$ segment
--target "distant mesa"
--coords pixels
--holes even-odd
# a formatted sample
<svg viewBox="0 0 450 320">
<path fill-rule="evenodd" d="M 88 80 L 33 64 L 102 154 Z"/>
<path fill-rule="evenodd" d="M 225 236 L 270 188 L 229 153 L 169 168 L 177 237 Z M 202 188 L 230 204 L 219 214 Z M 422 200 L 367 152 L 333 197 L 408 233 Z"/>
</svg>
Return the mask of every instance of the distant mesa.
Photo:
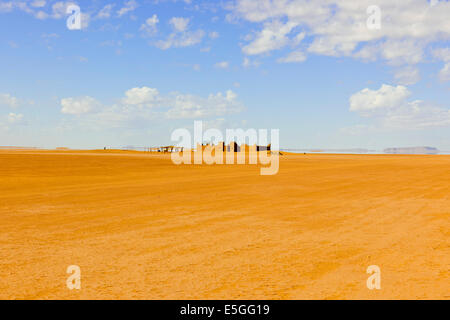
<svg viewBox="0 0 450 320">
<path fill-rule="evenodd" d="M 407 147 L 405 148 L 388 148 L 384 150 L 384 153 L 391 154 L 437 154 L 440 152 L 437 148 L 429 147 Z"/>
</svg>

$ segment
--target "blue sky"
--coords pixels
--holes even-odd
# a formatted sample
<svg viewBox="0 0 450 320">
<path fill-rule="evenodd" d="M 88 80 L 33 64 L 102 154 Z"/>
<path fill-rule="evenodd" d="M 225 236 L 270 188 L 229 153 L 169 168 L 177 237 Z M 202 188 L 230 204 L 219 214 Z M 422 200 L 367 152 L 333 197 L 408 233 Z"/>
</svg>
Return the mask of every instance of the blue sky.
<svg viewBox="0 0 450 320">
<path fill-rule="evenodd" d="M 75 1 L 69 2 L 34 0 L 30 1 L 0 1 L 0 145 L 88 148 L 131 145 L 148 146 L 169 144 L 171 131 L 181 127 L 192 128 L 194 120 L 203 120 L 206 126 L 220 128 L 280 128 L 280 148 L 346 148 L 359 147 L 380 150 L 387 147 L 427 145 L 450 151 L 450 1 L 331 1 L 282 0 L 190 1 Z M 71 4 L 79 5 L 81 12 L 81 30 L 68 30 L 66 8 Z M 380 12 L 368 10 L 370 5 L 376 5 Z"/>
</svg>

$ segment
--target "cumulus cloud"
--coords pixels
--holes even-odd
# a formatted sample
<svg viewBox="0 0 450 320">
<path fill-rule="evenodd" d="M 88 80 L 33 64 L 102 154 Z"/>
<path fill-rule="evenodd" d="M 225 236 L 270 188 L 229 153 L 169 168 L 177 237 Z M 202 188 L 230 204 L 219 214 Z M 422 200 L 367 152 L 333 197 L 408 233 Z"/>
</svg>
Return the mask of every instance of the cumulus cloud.
<svg viewBox="0 0 450 320">
<path fill-rule="evenodd" d="M 13 8 L 16 8 L 32 15 L 36 18 L 40 20 L 44 20 L 50 18 L 57 19 L 61 19 L 68 16 L 67 12 L 67 8 L 71 5 L 77 4 L 72 1 L 64 2 L 66 1 L 59 1 L 52 4 L 50 12 L 46 12 L 42 10 L 46 5 L 46 1 L 33 1 L 30 8 L 26 2 L 19 1 L 13 3 Z M 81 11 L 81 29 L 86 29 L 89 25 L 91 19 L 90 14 Z"/>
<path fill-rule="evenodd" d="M 166 114 L 168 118 L 202 118 L 214 116 L 221 116 L 227 114 L 239 112 L 243 110 L 243 105 L 237 100 L 237 96 L 233 91 L 229 90 L 224 94 L 220 93 L 210 95 L 206 98 L 199 97 L 194 95 L 184 94 L 174 94 L 167 98 L 171 106 L 169 110 Z"/>
<path fill-rule="evenodd" d="M 434 49 L 433 52 L 434 57 L 435 57 L 445 62 L 450 62 L 450 48 L 437 48 L 439 49 Z"/>
<path fill-rule="evenodd" d="M 350 111 L 356 112 L 363 117 L 375 119 L 381 126 L 390 128 L 417 129 L 429 127 L 446 126 L 450 126 L 450 109 L 433 105 L 430 103 L 420 100 L 409 101 L 408 99 L 412 93 L 404 86 L 392 86 L 384 84 L 377 90 L 363 89 L 350 97 Z"/>
<path fill-rule="evenodd" d="M 0 12 L 10 12 L 16 9 L 27 13 L 32 15 L 38 19 L 43 20 L 49 18 L 60 19 L 66 16 L 66 8 L 70 5 L 75 4 L 75 2 L 68 2 L 60 1 L 53 3 L 48 13 L 42 10 L 47 5 L 47 1 L 42 0 L 28 1 L 18 1 L 0 2 Z M 85 14 L 85 18 L 89 15 Z"/>
<path fill-rule="evenodd" d="M 215 67 L 218 68 L 223 69 L 227 69 L 229 66 L 229 62 L 227 61 L 222 61 L 217 63 L 216 62 Z"/>
<path fill-rule="evenodd" d="M 97 18 L 102 19 L 106 19 L 111 17 L 113 6 L 114 8 L 115 4 L 107 4 L 101 9 L 97 15 Z"/>
<path fill-rule="evenodd" d="M 137 9 L 138 5 L 138 4 L 135 0 L 131 0 L 125 2 L 124 6 L 117 11 L 117 15 L 120 17 L 124 15 Z"/>
<path fill-rule="evenodd" d="M 237 0 L 230 8 L 233 19 L 242 19 L 262 26 L 253 39 L 243 47 L 243 52 L 248 55 L 263 54 L 289 46 L 294 47 L 291 51 L 298 51 L 295 47 L 295 37 L 303 32 L 310 39 L 307 51 L 314 54 L 340 57 L 345 56 L 359 58 L 367 60 L 384 60 L 391 64 L 398 65 L 406 64 L 413 65 L 424 61 L 426 49 L 432 44 L 441 40 L 450 40 L 450 24 L 448 18 L 450 14 L 450 1 L 429 2 L 422 0 L 393 1 L 389 0 L 379 0 L 375 3 L 381 9 L 381 29 L 369 29 L 366 23 L 369 17 L 366 9 L 374 3 L 370 0 L 338 1 L 334 0 L 320 1 L 298 0 L 263 0 L 259 1 L 249 0 Z"/>
<path fill-rule="evenodd" d="M 122 100 L 124 104 L 129 105 L 151 105 L 155 103 L 158 99 L 159 95 L 159 93 L 157 89 L 153 88 L 145 87 L 146 86 L 139 88 L 133 88 L 125 92 L 126 97 Z"/>
<path fill-rule="evenodd" d="M 36 12 L 35 16 L 37 19 L 44 20 L 48 18 L 49 16 L 48 14 L 43 11 L 39 11 L 37 12 Z"/>
<path fill-rule="evenodd" d="M 122 109 L 119 113 L 125 112 L 129 115 L 134 113 L 139 114 L 143 112 L 148 115 L 147 110 L 151 109 L 155 110 L 160 109 L 151 113 L 152 117 L 157 116 L 161 116 L 169 118 L 203 118 L 211 116 L 219 116 L 231 113 L 239 112 L 243 109 L 243 105 L 237 100 L 237 96 L 233 91 L 229 90 L 224 93 L 211 94 L 206 98 L 196 95 L 173 92 L 167 95 L 161 95 L 157 89 L 144 86 L 131 89 L 125 92 L 126 97 L 122 101 Z"/>
<path fill-rule="evenodd" d="M 72 122 L 72 126 L 77 125 L 95 130 L 102 128 L 106 129 L 121 128 L 128 128 L 134 130 L 138 128 L 148 128 L 150 121 L 160 121 L 166 119 L 211 119 L 225 115 L 239 112 L 244 110 L 244 106 L 238 99 L 237 95 L 233 91 L 229 90 L 224 93 L 211 94 L 205 97 L 186 93 L 172 92 L 168 94 L 161 94 L 158 89 L 145 86 L 128 89 L 125 93 L 123 97 L 117 100 L 117 103 L 110 105 L 105 105 L 90 97 L 72 98 L 61 99 L 61 104 L 63 108 L 61 112 L 72 115 L 78 116 L 64 119 L 66 124 Z"/>
<path fill-rule="evenodd" d="M 177 17 L 172 17 L 169 22 L 177 32 L 184 32 L 187 30 L 189 23 L 190 19 L 189 18 Z"/>
<path fill-rule="evenodd" d="M 305 61 L 307 57 L 306 56 L 303 52 L 299 50 L 300 51 L 294 51 L 288 54 L 286 57 L 280 58 L 277 61 L 280 63 L 296 63 Z"/>
<path fill-rule="evenodd" d="M 9 1 L 11 2 L 0 2 L 0 12 L 10 12 L 14 9 L 14 5 L 13 2 Z"/>
<path fill-rule="evenodd" d="M 261 64 L 257 61 L 253 61 L 248 58 L 249 57 L 244 57 L 242 65 L 245 68 L 253 67 L 257 67 Z"/>
<path fill-rule="evenodd" d="M 156 47 L 163 50 L 166 50 L 173 47 L 177 48 L 182 47 L 187 47 L 195 45 L 201 42 L 206 33 L 200 29 L 200 30 L 194 31 L 188 31 L 181 33 L 174 33 L 170 34 L 166 40 L 160 40 L 156 42 Z"/>
<path fill-rule="evenodd" d="M 382 109 L 395 108 L 405 101 L 405 99 L 409 97 L 411 93 L 406 87 L 400 85 L 395 87 L 389 85 L 383 84 L 380 89 L 376 90 L 371 90 L 366 88 L 355 94 L 350 97 L 350 111 L 366 112 L 375 111 Z"/>
<path fill-rule="evenodd" d="M 398 70 L 395 74 L 395 79 L 398 84 L 405 85 L 411 85 L 416 83 L 420 80 L 420 76 L 418 68 L 410 66 L 408 66 Z"/>
<path fill-rule="evenodd" d="M 163 119 L 177 119 L 210 118 L 243 111 L 244 107 L 234 92 L 229 90 L 224 93 L 221 92 L 204 97 L 196 95 L 174 92 L 164 95 L 154 88 L 144 86 L 129 89 L 125 93 L 125 97 L 121 98 L 118 103 L 110 106 L 101 105 L 98 101 L 91 97 L 71 98 L 62 99 L 61 104 L 64 108 L 60 111 L 67 114 L 80 115 L 76 120 L 94 127 L 97 125 L 107 127 L 132 127 L 142 125 L 148 125 L 148 120 Z"/>
<path fill-rule="evenodd" d="M 32 1 L 31 4 L 32 7 L 40 8 L 45 6 L 46 5 L 46 1 L 44 0 L 34 0 L 36 1 Z"/>
<path fill-rule="evenodd" d="M 73 97 L 61 99 L 60 103 L 62 108 L 61 109 L 61 113 L 65 114 L 78 115 L 88 113 L 93 111 L 100 107 L 100 103 L 94 98 L 87 96 L 82 97 L 78 97 L 74 98 Z"/>
<path fill-rule="evenodd" d="M 289 39 L 287 36 L 297 24 L 292 22 L 284 23 L 278 21 L 274 21 L 265 24 L 264 28 L 257 34 L 255 39 L 250 43 L 243 47 L 243 52 L 248 55 L 255 55 L 279 49 L 280 49 L 289 43 Z"/>
<path fill-rule="evenodd" d="M 66 16 L 66 11 L 68 6 L 74 4 L 73 2 L 64 2 L 61 1 L 57 2 L 52 5 L 52 17 L 56 19 L 60 19 Z"/>
<path fill-rule="evenodd" d="M 396 39 L 394 40 L 388 40 L 380 44 L 380 49 L 379 49 L 381 56 L 391 64 L 395 65 L 408 64 L 416 64 L 422 61 L 424 56 L 424 42 L 410 39 L 400 40 Z"/>
<path fill-rule="evenodd" d="M 152 35 L 156 33 L 157 29 L 157 25 L 159 22 L 159 20 L 156 14 L 153 15 L 153 16 L 146 19 L 145 23 L 141 25 L 140 30 L 140 31 L 144 31 L 147 35 Z"/>
<path fill-rule="evenodd" d="M 16 124 L 22 122 L 24 116 L 22 115 L 24 114 L 9 113 L 7 119 L 10 124 Z"/>
<path fill-rule="evenodd" d="M 209 33 L 209 38 L 214 39 L 220 38 L 219 37 L 219 33 L 215 31 Z"/>
<path fill-rule="evenodd" d="M 439 77 L 441 81 L 450 81 L 450 63 L 446 63 L 443 68 L 444 69 L 441 69 L 439 73 Z"/>
<path fill-rule="evenodd" d="M 441 81 L 450 81 L 450 48 L 437 48 L 439 49 L 434 49 L 433 52 L 434 57 L 445 62 L 444 66 L 440 71 L 438 76 Z"/>
<path fill-rule="evenodd" d="M 173 47 L 176 48 L 193 46 L 201 42 L 205 35 L 205 32 L 201 29 L 194 31 L 189 30 L 190 18 L 174 17 L 170 19 L 169 24 L 171 24 L 174 30 L 165 40 L 160 40 L 155 43 L 156 47 L 163 50 L 166 50 Z"/>
<path fill-rule="evenodd" d="M 19 104 L 19 100 L 15 97 L 7 93 L 0 93 L 0 105 L 4 105 L 13 108 L 17 107 Z"/>
</svg>

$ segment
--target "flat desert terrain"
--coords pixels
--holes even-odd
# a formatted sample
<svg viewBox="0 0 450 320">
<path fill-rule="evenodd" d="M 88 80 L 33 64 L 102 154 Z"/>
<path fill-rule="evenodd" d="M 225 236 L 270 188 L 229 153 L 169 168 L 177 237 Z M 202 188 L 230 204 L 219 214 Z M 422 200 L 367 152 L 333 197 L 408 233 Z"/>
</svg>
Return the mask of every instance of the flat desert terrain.
<svg viewBox="0 0 450 320">
<path fill-rule="evenodd" d="M 52 151 L 0 150 L 0 299 L 309 299 L 450 299 L 450 156 L 352 155 L 281 155 L 279 174 L 272 176 L 261 176 L 257 165 L 173 165 L 168 155 L 105 151 Z M 68 265 L 78 265 L 81 269 L 81 290 L 69 290 L 66 285 Z M 381 268 L 381 290 L 368 290 L 366 268 L 375 264 Z"/>
</svg>

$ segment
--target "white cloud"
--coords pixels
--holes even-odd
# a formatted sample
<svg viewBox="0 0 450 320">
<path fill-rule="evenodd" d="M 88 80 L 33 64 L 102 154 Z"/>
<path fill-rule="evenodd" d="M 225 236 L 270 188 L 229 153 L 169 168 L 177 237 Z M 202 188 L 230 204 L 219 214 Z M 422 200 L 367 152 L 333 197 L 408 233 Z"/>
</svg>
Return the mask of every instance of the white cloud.
<svg viewBox="0 0 450 320">
<path fill-rule="evenodd" d="M 83 30 L 88 28 L 90 21 L 90 16 L 89 14 L 81 13 L 81 29 L 83 29 Z"/>
<path fill-rule="evenodd" d="M 107 4 L 101 9 L 97 15 L 97 18 L 102 19 L 106 19 L 111 17 L 112 10 L 115 5 L 116 4 Z"/>
<path fill-rule="evenodd" d="M 52 5 L 52 17 L 56 19 L 60 19 L 66 16 L 66 11 L 68 6 L 74 3 L 68 2 L 63 2 L 59 1 L 61 2 L 57 2 Z"/>
<path fill-rule="evenodd" d="M 243 47 L 243 52 L 248 55 L 256 55 L 268 52 L 275 50 L 280 49 L 285 46 L 289 43 L 289 39 L 287 36 L 293 29 L 297 24 L 289 22 L 285 24 L 279 21 L 274 21 L 265 24 L 264 29 L 257 34 L 255 39 L 249 44 Z"/>
<path fill-rule="evenodd" d="M 229 90 L 224 94 L 220 93 L 212 94 L 205 98 L 189 94 L 184 94 L 175 92 L 168 95 L 161 95 L 157 89 L 144 86 L 140 88 L 133 88 L 125 92 L 126 97 L 122 101 L 123 106 L 121 112 L 129 113 L 142 113 L 147 114 L 149 108 L 160 108 L 169 109 L 161 114 L 169 118 L 199 118 L 222 115 L 229 113 L 237 112 L 243 109 L 242 104 L 237 101 L 237 96 L 233 91 Z M 151 114 L 153 118 L 158 113 L 154 110 Z"/>
<path fill-rule="evenodd" d="M 150 105 L 154 103 L 158 100 L 159 93 L 157 89 L 153 88 L 145 87 L 145 86 L 141 88 L 133 88 L 125 92 L 126 97 L 122 100 L 124 104 L 129 105 Z"/>
<path fill-rule="evenodd" d="M 450 81 L 450 48 L 441 48 L 433 50 L 433 54 L 435 58 L 439 59 L 445 62 L 444 66 L 440 71 L 438 76 L 441 81 Z"/>
<path fill-rule="evenodd" d="M 391 64 L 395 65 L 408 64 L 416 64 L 422 61 L 424 56 L 423 50 L 424 48 L 424 43 L 409 39 L 403 40 L 396 39 L 394 40 L 388 40 L 381 44 L 380 47 L 381 56 Z"/>
<path fill-rule="evenodd" d="M 8 43 L 11 48 L 17 48 L 20 46 L 15 42 L 13 41 L 9 41 Z"/>
<path fill-rule="evenodd" d="M 176 32 L 185 32 L 188 28 L 188 27 L 190 20 L 189 18 L 178 17 L 174 17 L 170 19 L 169 23 L 172 25 Z"/>
<path fill-rule="evenodd" d="M 400 85 L 396 87 L 384 84 L 379 90 L 371 90 L 366 88 L 355 94 L 350 97 L 350 110 L 364 113 L 374 111 L 381 109 L 395 108 L 405 101 L 406 98 L 410 96 L 410 91 L 404 86 Z"/>
<path fill-rule="evenodd" d="M 205 35 L 204 31 L 200 29 L 195 31 L 188 30 L 189 28 L 190 18 L 174 17 L 170 19 L 169 24 L 171 24 L 174 30 L 165 40 L 160 40 L 155 43 L 155 46 L 163 50 L 166 50 L 170 48 L 175 47 L 175 48 L 192 46 L 201 42 Z"/>
<path fill-rule="evenodd" d="M 20 123 L 23 119 L 23 114 L 9 113 L 7 118 L 9 123 L 14 124 Z"/>
<path fill-rule="evenodd" d="M 450 63 L 446 63 L 443 68 L 444 69 L 441 69 L 439 73 L 439 77 L 441 81 L 450 81 Z"/>
<path fill-rule="evenodd" d="M 141 25 L 140 30 L 145 32 L 148 35 L 152 35 L 156 33 L 157 29 L 157 25 L 159 22 L 159 20 L 156 14 L 153 15 L 153 16 L 146 19 L 145 23 Z"/>
<path fill-rule="evenodd" d="M 117 15 L 120 17 L 126 14 L 135 10 L 138 6 L 137 2 L 135 0 L 125 1 L 124 7 L 121 8 L 117 11 Z"/>
<path fill-rule="evenodd" d="M 12 1 L 8 2 L 0 2 L 0 12 L 10 12 L 14 9 L 14 5 Z"/>
<path fill-rule="evenodd" d="M 257 67 L 261 64 L 259 62 L 250 60 L 248 57 L 244 57 L 244 59 L 242 65 L 242 66 L 246 68 L 253 67 Z"/>
<path fill-rule="evenodd" d="M 32 2 L 31 5 L 32 7 L 41 8 L 45 6 L 46 5 L 46 1 L 44 0 L 36 0 Z"/>
<path fill-rule="evenodd" d="M 209 33 L 209 38 L 214 39 L 220 38 L 219 37 L 219 33 L 215 31 Z"/>
<path fill-rule="evenodd" d="M 170 34 L 166 40 L 160 40 L 156 42 L 156 47 L 157 47 L 163 50 L 166 50 L 173 47 L 177 48 L 181 47 L 185 47 L 192 46 L 201 42 L 206 33 L 202 30 L 195 31 L 188 31 L 181 33 L 174 33 Z"/>
<path fill-rule="evenodd" d="M 437 58 L 445 62 L 450 62 L 450 48 L 441 48 L 433 50 L 433 55 Z"/>
<path fill-rule="evenodd" d="M 307 57 L 306 56 L 302 51 L 292 51 L 294 52 L 290 52 L 286 57 L 280 58 L 277 61 L 280 63 L 296 63 L 305 61 Z"/>
<path fill-rule="evenodd" d="M 20 10 L 25 12 L 29 14 L 33 13 L 33 9 L 31 9 L 28 5 L 28 3 L 23 1 L 13 1 L 14 6 L 15 6 Z"/>
<path fill-rule="evenodd" d="M 15 97 L 7 93 L 0 93 L 0 105 L 5 105 L 12 108 L 18 107 L 19 103 L 19 100 Z"/>
<path fill-rule="evenodd" d="M 215 64 L 216 69 L 217 68 L 226 69 L 229 67 L 229 62 L 227 61 L 222 61 Z"/>
<path fill-rule="evenodd" d="M 439 107 L 423 101 L 419 100 L 408 101 L 407 98 L 412 94 L 405 86 L 392 86 L 383 84 L 381 88 L 377 90 L 364 89 L 350 97 L 350 111 L 356 112 L 363 117 L 375 119 L 381 127 L 403 129 L 419 129 L 429 127 L 446 126 L 450 126 L 450 109 Z"/>
<path fill-rule="evenodd" d="M 54 19 L 60 19 L 64 18 L 68 16 L 67 9 L 69 5 L 74 5 L 76 2 L 70 2 L 58 1 L 52 5 L 51 13 L 47 13 L 41 10 L 35 12 L 32 10 L 29 11 L 29 13 L 33 14 L 37 19 L 44 20 L 50 17 Z M 90 14 L 86 13 L 81 10 L 81 29 L 85 29 L 89 26 L 90 20 Z"/>
<path fill-rule="evenodd" d="M 41 11 L 38 11 L 35 15 L 36 18 L 42 20 L 44 20 L 48 18 L 49 16 L 48 14 L 43 11 L 39 10 Z"/>
<path fill-rule="evenodd" d="M 174 119 L 210 118 L 243 111 L 244 107 L 242 103 L 238 101 L 237 96 L 233 91 L 229 90 L 224 93 L 211 94 L 206 97 L 195 95 L 175 92 L 165 95 L 160 94 L 157 89 L 144 86 L 130 89 L 125 92 L 125 97 L 119 100 L 120 102 L 111 106 L 102 106 L 98 101 L 91 97 L 73 98 L 63 99 L 61 104 L 63 105 L 64 113 L 80 115 L 73 120 L 92 127 L 92 128 L 105 127 L 113 128 L 124 127 L 136 128 L 136 126 L 148 126 L 148 121 L 153 120 Z"/>
<path fill-rule="evenodd" d="M 23 1 L 11 1 L 7 3 L 0 3 L 0 12 L 4 11 L 9 12 L 16 8 L 27 13 L 32 15 L 36 18 L 40 20 L 44 20 L 50 18 L 57 19 L 61 19 L 67 17 L 68 15 L 66 11 L 69 5 L 73 5 L 77 3 L 74 1 L 67 1 L 69 2 L 61 1 L 56 2 L 51 6 L 51 10 L 48 13 L 42 10 L 48 3 L 45 1 L 40 1 L 38 0 L 30 3 Z M 90 21 L 90 14 L 86 13 L 81 10 L 81 28 L 85 30 L 88 26 Z M 29 3 L 31 6 L 30 8 Z"/>
<path fill-rule="evenodd" d="M 432 6 L 427 0 L 409 0 L 401 1 L 379 0 L 375 3 L 371 0 L 340 1 L 334 0 L 315 1 L 303 0 L 263 0 L 259 1 L 249 0 L 236 0 L 234 5 L 228 6 L 232 12 L 231 21 L 240 18 L 253 23 L 262 24 L 261 30 L 256 34 L 256 38 L 243 47 L 243 52 L 248 55 L 261 54 L 282 48 L 288 45 L 292 46 L 292 51 L 298 50 L 295 46 L 295 35 L 304 32 L 311 40 L 307 51 L 315 54 L 340 57 L 345 56 L 373 60 L 381 59 L 395 65 L 408 64 L 416 64 L 424 61 L 426 49 L 432 44 L 441 41 L 450 39 L 450 1 L 435 1 Z M 366 11 L 369 5 L 374 4 L 380 6 L 382 17 L 380 30 L 372 30 L 367 27 L 366 22 L 369 16 Z"/>
<path fill-rule="evenodd" d="M 87 96 L 82 97 L 72 98 L 67 98 L 61 99 L 61 112 L 64 114 L 68 114 L 77 115 L 87 113 L 94 111 L 100 107 L 100 103 L 94 98 Z"/>
<path fill-rule="evenodd" d="M 208 95 L 208 98 L 204 98 L 192 95 L 179 94 L 175 94 L 169 97 L 168 101 L 170 104 L 170 110 L 165 114 L 169 118 L 202 118 L 214 116 L 221 116 L 226 114 L 235 113 L 242 111 L 244 107 L 237 99 L 237 95 L 233 91 L 229 90 L 224 94 L 220 93 Z"/>
<path fill-rule="evenodd" d="M 300 32 L 302 33 L 299 33 L 294 37 L 292 43 L 293 41 L 293 45 L 297 45 L 304 39 L 306 35 L 305 32 Z"/>
<path fill-rule="evenodd" d="M 416 83 L 420 80 L 420 76 L 419 71 L 417 67 L 409 66 L 407 66 L 397 71 L 394 76 L 397 83 L 403 85 L 411 85 Z"/>
<path fill-rule="evenodd" d="M 118 40 L 108 40 L 103 42 L 101 42 L 100 45 L 101 46 L 118 47 L 121 47 L 122 45 L 122 41 Z"/>
</svg>

